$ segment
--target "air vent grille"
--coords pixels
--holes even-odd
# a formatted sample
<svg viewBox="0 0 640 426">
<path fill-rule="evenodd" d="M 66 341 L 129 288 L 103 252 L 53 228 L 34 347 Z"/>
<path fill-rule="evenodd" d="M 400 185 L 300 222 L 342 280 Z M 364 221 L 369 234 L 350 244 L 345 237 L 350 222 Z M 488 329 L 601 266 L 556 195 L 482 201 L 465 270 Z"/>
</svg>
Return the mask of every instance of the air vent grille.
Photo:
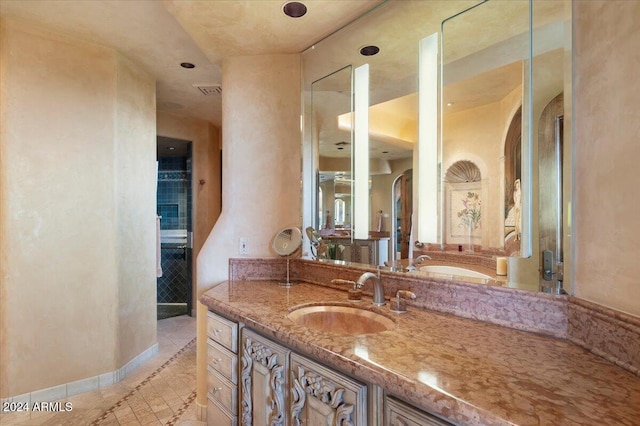
<svg viewBox="0 0 640 426">
<path fill-rule="evenodd" d="M 223 92 L 222 91 L 221 85 L 194 85 L 202 94 L 206 96 L 215 95 L 219 95 Z"/>
</svg>

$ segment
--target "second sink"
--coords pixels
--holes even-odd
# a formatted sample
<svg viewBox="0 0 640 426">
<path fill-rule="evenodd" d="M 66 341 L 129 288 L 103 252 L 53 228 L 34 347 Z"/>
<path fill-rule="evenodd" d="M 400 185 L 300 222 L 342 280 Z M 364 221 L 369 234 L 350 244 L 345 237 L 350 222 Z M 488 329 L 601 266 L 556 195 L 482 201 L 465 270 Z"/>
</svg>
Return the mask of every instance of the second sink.
<svg viewBox="0 0 640 426">
<path fill-rule="evenodd" d="M 299 308 L 292 311 L 288 314 L 288 318 L 297 324 L 308 328 L 320 331 L 333 333 L 354 335 L 376 333 L 386 331 L 392 329 L 395 325 L 394 321 L 381 314 L 364 309 L 349 306 L 331 305 L 322 305 L 318 306 L 308 306 Z"/>
</svg>

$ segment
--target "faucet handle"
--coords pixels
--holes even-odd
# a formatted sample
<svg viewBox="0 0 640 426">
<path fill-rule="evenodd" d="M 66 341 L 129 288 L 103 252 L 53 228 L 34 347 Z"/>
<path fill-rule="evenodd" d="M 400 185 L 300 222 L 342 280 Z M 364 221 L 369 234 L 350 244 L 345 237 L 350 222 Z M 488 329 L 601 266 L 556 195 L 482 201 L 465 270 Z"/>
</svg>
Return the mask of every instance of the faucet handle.
<svg viewBox="0 0 640 426">
<path fill-rule="evenodd" d="M 391 302 L 390 311 L 397 313 L 407 313 L 406 303 L 406 299 L 416 300 L 416 296 L 413 292 L 406 290 L 398 290 L 395 298 L 390 301 Z"/>
<path fill-rule="evenodd" d="M 362 290 L 363 284 L 358 283 L 354 281 L 341 279 L 333 279 L 330 283 L 337 284 L 346 284 L 354 286 L 348 292 L 348 300 L 354 302 L 358 302 L 362 300 Z"/>
<path fill-rule="evenodd" d="M 356 282 L 351 280 L 339 279 L 332 279 L 331 282 L 333 284 L 345 284 L 353 286 L 353 288 L 354 290 L 362 287 L 362 285 Z"/>
</svg>

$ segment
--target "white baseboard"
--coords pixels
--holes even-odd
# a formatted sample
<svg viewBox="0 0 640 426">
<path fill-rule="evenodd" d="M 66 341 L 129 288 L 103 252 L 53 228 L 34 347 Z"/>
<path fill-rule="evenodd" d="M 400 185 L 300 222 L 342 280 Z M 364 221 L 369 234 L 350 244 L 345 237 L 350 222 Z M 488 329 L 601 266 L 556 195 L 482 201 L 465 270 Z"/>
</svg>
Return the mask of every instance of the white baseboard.
<svg viewBox="0 0 640 426">
<path fill-rule="evenodd" d="M 155 356 L 158 352 L 158 343 L 156 343 L 139 354 L 122 367 L 114 371 L 68 383 L 15 396 L 6 398 L 1 398 L 0 403 L 4 403 L 19 402 L 32 404 L 36 402 L 50 402 L 66 398 L 75 395 L 112 385 L 122 380 L 147 361 Z"/>
</svg>

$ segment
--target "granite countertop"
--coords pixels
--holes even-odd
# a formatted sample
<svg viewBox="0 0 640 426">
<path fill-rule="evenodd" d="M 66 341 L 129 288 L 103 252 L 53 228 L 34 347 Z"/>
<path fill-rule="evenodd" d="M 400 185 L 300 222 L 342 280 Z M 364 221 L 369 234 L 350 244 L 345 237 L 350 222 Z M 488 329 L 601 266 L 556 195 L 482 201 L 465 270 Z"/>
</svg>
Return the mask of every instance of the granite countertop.
<svg viewBox="0 0 640 426">
<path fill-rule="evenodd" d="M 287 289 L 272 281 L 232 281 L 219 284 L 204 294 L 199 300 L 214 311 L 244 323 L 250 328 L 282 342 L 296 352 L 310 356 L 363 381 L 381 386 L 387 392 L 460 425 L 637 425 L 640 418 L 640 378 L 567 341 L 431 311 L 410 307 L 407 314 L 392 314 L 387 307 L 373 308 L 368 298 L 356 305 L 381 312 L 395 321 L 395 329 L 379 333 L 353 336 L 314 331 L 295 324 L 285 316 L 296 306 L 306 304 L 348 304 L 345 292 L 319 285 L 302 283 Z"/>
</svg>

